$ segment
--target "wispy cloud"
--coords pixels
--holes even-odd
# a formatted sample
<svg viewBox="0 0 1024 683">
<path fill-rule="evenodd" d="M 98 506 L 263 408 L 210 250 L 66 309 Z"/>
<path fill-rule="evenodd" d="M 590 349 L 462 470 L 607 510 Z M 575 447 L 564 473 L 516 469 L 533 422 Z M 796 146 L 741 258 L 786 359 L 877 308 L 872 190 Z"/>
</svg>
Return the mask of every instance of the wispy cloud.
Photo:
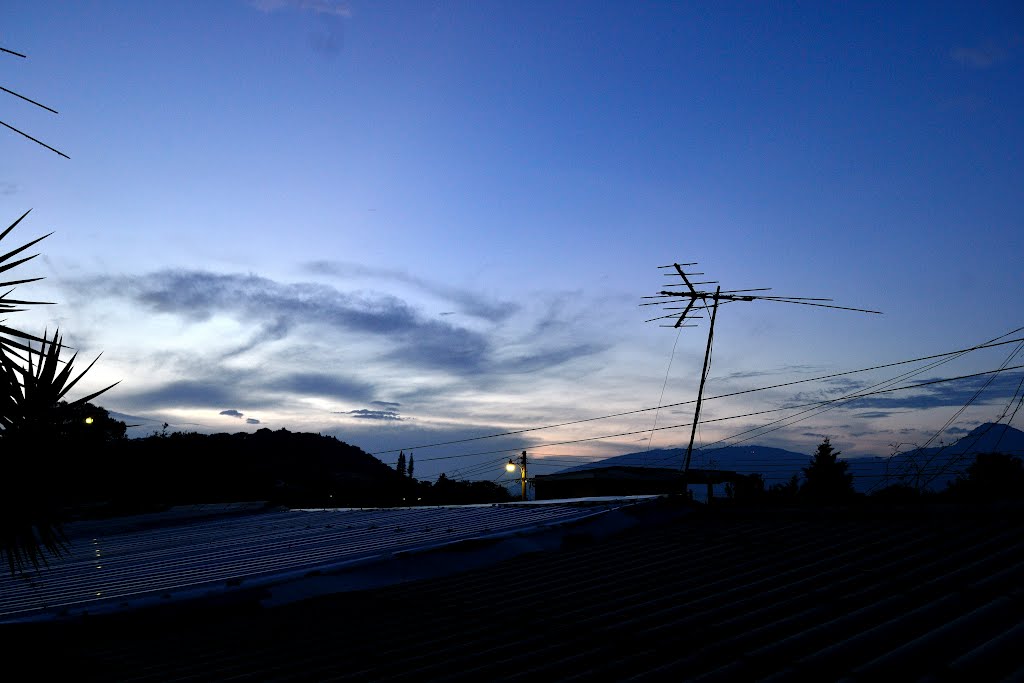
<svg viewBox="0 0 1024 683">
<path fill-rule="evenodd" d="M 952 59 L 963 66 L 976 69 L 987 69 L 1007 59 L 1009 55 L 1008 50 L 993 43 L 987 43 L 981 46 L 969 47 L 958 47 L 953 49 L 950 54 Z"/>
<path fill-rule="evenodd" d="M 376 337 L 391 346 L 390 357 L 413 365 L 478 370 L 491 350 L 487 341 L 479 332 L 434 319 L 427 319 L 405 302 L 391 295 L 360 292 L 344 293 L 330 286 L 314 283 L 284 284 L 254 275 L 222 274 L 192 270 L 165 270 L 141 276 L 79 278 L 74 284 L 75 289 L 89 291 L 94 296 L 129 299 L 153 312 L 174 314 L 193 322 L 206 321 L 221 313 L 260 323 L 260 331 L 230 353 L 250 350 L 267 341 L 281 340 L 301 325 L 327 328 Z"/>
<path fill-rule="evenodd" d="M 335 277 L 341 279 L 374 279 L 405 284 L 444 301 L 457 304 L 462 313 L 493 322 L 503 321 L 518 311 L 518 307 L 510 302 L 496 301 L 474 291 L 452 287 L 428 280 L 399 270 L 369 267 L 358 264 L 336 261 L 313 261 L 304 265 L 303 269 L 310 274 Z M 453 311 L 445 311 L 440 315 L 451 315 Z"/>
<path fill-rule="evenodd" d="M 312 13 L 319 15 L 325 15 L 339 17 L 351 17 L 351 10 L 349 6 L 336 0 L 251 0 L 250 4 L 257 9 L 266 13 L 289 9 Z"/>
<path fill-rule="evenodd" d="M 133 317 L 159 314 L 176 318 L 175 333 L 188 341 L 188 351 L 168 349 L 164 338 L 147 357 L 133 361 L 161 369 L 160 378 L 138 388 L 125 387 L 117 394 L 126 409 L 144 411 L 185 408 L 217 408 L 235 404 L 266 411 L 289 402 L 296 411 L 302 398 L 361 404 L 370 412 L 351 415 L 372 419 L 394 420 L 401 401 L 436 404 L 441 395 L 455 390 L 488 391 L 519 380 L 524 373 L 545 373 L 548 377 L 608 348 L 603 342 L 578 342 L 574 330 L 549 326 L 541 333 L 525 311 L 516 326 L 505 320 L 506 311 L 488 307 L 468 294 L 448 291 L 479 314 L 471 329 L 458 318 L 439 318 L 390 293 L 361 290 L 343 291 L 332 285 L 313 282 L 285 283 L 256 275 L 177 269 L 134 275 L 105 276 L 93 275 L 62 281 L 72 305 L 85 306 L 100 301 Z"/>
</svg>

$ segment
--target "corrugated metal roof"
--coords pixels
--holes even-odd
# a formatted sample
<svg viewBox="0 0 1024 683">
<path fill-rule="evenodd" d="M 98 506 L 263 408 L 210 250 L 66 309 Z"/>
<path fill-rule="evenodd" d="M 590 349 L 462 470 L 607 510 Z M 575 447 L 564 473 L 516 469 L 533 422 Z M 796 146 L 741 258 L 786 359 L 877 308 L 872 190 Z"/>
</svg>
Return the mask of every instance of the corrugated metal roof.
<svg viewBox="0 0 1024 683">
<path fill-rule="evenodd" d="M 73 665 L 77 680 L 158 681 L 739 681 L 1005 681 L 1024 680 L 1024 510 L 1018 507 L 938 507 L 900 508 L 697 510 L 664 517 L 654 504 L 624 511 L 643 522 L 621 534 L 588 540 L 585 534 L 565 535 L 561 549 L 518 556 L 490 567 L 380 588 L 319 597 L 275 607 L 261 606 L 258 596 L 247 602 L 84 618 L 77 621 L 7 625 L 0 634 L 6 644 L 45 643 Z"/>
<path fill-rule="evenodd" d="M 0 575 L 0 621 L 58 617 L 129 607 L 147 603 L 254 586 L 384 559 L 399 553 L 410 553 L 455 542 L 530 531 L 547 526 L 573 522 L 631 503 L 622 499 L 586 504 L 566 502 L 548 505 L 499 504 L 470 506 L 354 509 L 283 510 L 191 519 L 180 509 L 168 514 L 162 527 L 159 518 L 149 518 L 145 527 L 133 529 L 124 520 L 70 524 L 68 553 L 40 571 L 18 576 Z"/>
</svg>

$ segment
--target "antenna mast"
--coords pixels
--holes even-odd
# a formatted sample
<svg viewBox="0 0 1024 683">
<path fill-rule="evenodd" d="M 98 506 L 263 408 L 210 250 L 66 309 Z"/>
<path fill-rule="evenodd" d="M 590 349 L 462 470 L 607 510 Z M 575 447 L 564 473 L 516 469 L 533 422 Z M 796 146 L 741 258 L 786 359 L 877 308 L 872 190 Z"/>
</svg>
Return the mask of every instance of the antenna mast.
<svg viewBox="0 0 1024 683">
<path fill-rule="evenodd" d="M 705 355 L 689 442 L 683 464 L 683 492 L 688 492 L 688 478 L 695 435 L 699 421 L 703 393 L 710 366 L 715 321 L 720 303 L 763 301 L 797 304 L 875 314 L 882 313 L 874 310 L 839 306 L 822 302 L 832 302 L 830 298 L 797 297 L 753 294 L 757 292 L 768 292 L 771 288 L 742 289 L 722 291 L 717 281 L 692 281 L 694 277 L 704 273 L 684 271 L 684 267 L 696 266 L 697 263 L 673 264 L 657 268 L 674 270 L 663 275 L 670 277 L 678 276 L 682 280 L 667 287 L 685 287 L 681 290 L 673 289 L 660 290 L 656 295 L 643 297 L 652 301 L 641 303 L 640 306 L 660 306 L 671 313 L 650 319 L 644 322 L 674 319 L 674 323 L 661 326 L 675 328 L 697 326 L 686 322 L 703 317 L 689 314 L 699 302 L 707 311 L 710 298 L 710 323 Z M 714 292 L 698 289 L 700 285 L 716 285 Z M 679 303 L 686 300 L 684 307 L 669 305 Z"/>
</svg>

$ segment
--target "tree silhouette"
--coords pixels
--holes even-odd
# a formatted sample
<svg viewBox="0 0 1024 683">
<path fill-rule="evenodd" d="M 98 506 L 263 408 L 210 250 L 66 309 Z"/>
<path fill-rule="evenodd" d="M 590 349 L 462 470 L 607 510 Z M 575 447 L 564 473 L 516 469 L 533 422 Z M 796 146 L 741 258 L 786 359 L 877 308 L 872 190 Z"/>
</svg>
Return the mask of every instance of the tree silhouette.
<svg viewBox="0 0 1024 683">
<path fill-rule="evenodd" d="M 800 490 L 800 495 L 808 501 L 823 503 L 835 502 L 849 499 L 854 495 L 853 475 L 847 472 L 849 464 L 837 459 L 841 452 L 834 450 L 827 436 L 818 447 L 808 466 L 802 469 L 805 479 L 804 483 Z"/>
<path fill-rule="evenodd" d="M 414 478 L 414 461 L 412 452 L 411 452 L 408 459 L 407 474 L 410 479 Z"/>
<path fill-rule="evenodd" d="M 979 453 L 963 475 L 958 476 L 956 480 L 948 485 L 946 495 L 957 499 L 978 502 L 1017 499 L 1024 498 L 1024 463 L 1021 458 L 1002 453 Z"/>
<path fill-rule="evenodd" d="M 405 477 L 407 468 L 406 462 L 406 458 L 403 450 L 398 457 L 396 468 L 397 472 L 400 477 Z"/>
<path fill-rule="evenodd" d="M 800 488 L 800 482 L 799 475 L 795 474 L 785 483 L 772 484 L 768 489 L 766 493 L 769 500 L 776 502 L 791 502 L 795 500 L 799 494 Z"/>
</svg>

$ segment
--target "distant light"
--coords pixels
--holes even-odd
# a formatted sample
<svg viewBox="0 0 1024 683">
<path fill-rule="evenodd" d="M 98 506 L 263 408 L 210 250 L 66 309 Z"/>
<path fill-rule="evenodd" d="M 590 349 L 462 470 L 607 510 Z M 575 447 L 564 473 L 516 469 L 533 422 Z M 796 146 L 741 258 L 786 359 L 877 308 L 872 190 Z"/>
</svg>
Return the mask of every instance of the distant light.
<svg viewBox="0 0 1024 683">
<path fill-rule="evenodd" d="M 91 424 L 94 422 L 94 418 L 90 416 L 85 418 L 85 423 L 87 424 Z"/>
<path fill-rule="evenodd" d="M 516 467 L 515 463 L 511 460 L 506 464 L 506 471 L 510 472 L 514 472 L 516 468 Z"/>
</svg>

